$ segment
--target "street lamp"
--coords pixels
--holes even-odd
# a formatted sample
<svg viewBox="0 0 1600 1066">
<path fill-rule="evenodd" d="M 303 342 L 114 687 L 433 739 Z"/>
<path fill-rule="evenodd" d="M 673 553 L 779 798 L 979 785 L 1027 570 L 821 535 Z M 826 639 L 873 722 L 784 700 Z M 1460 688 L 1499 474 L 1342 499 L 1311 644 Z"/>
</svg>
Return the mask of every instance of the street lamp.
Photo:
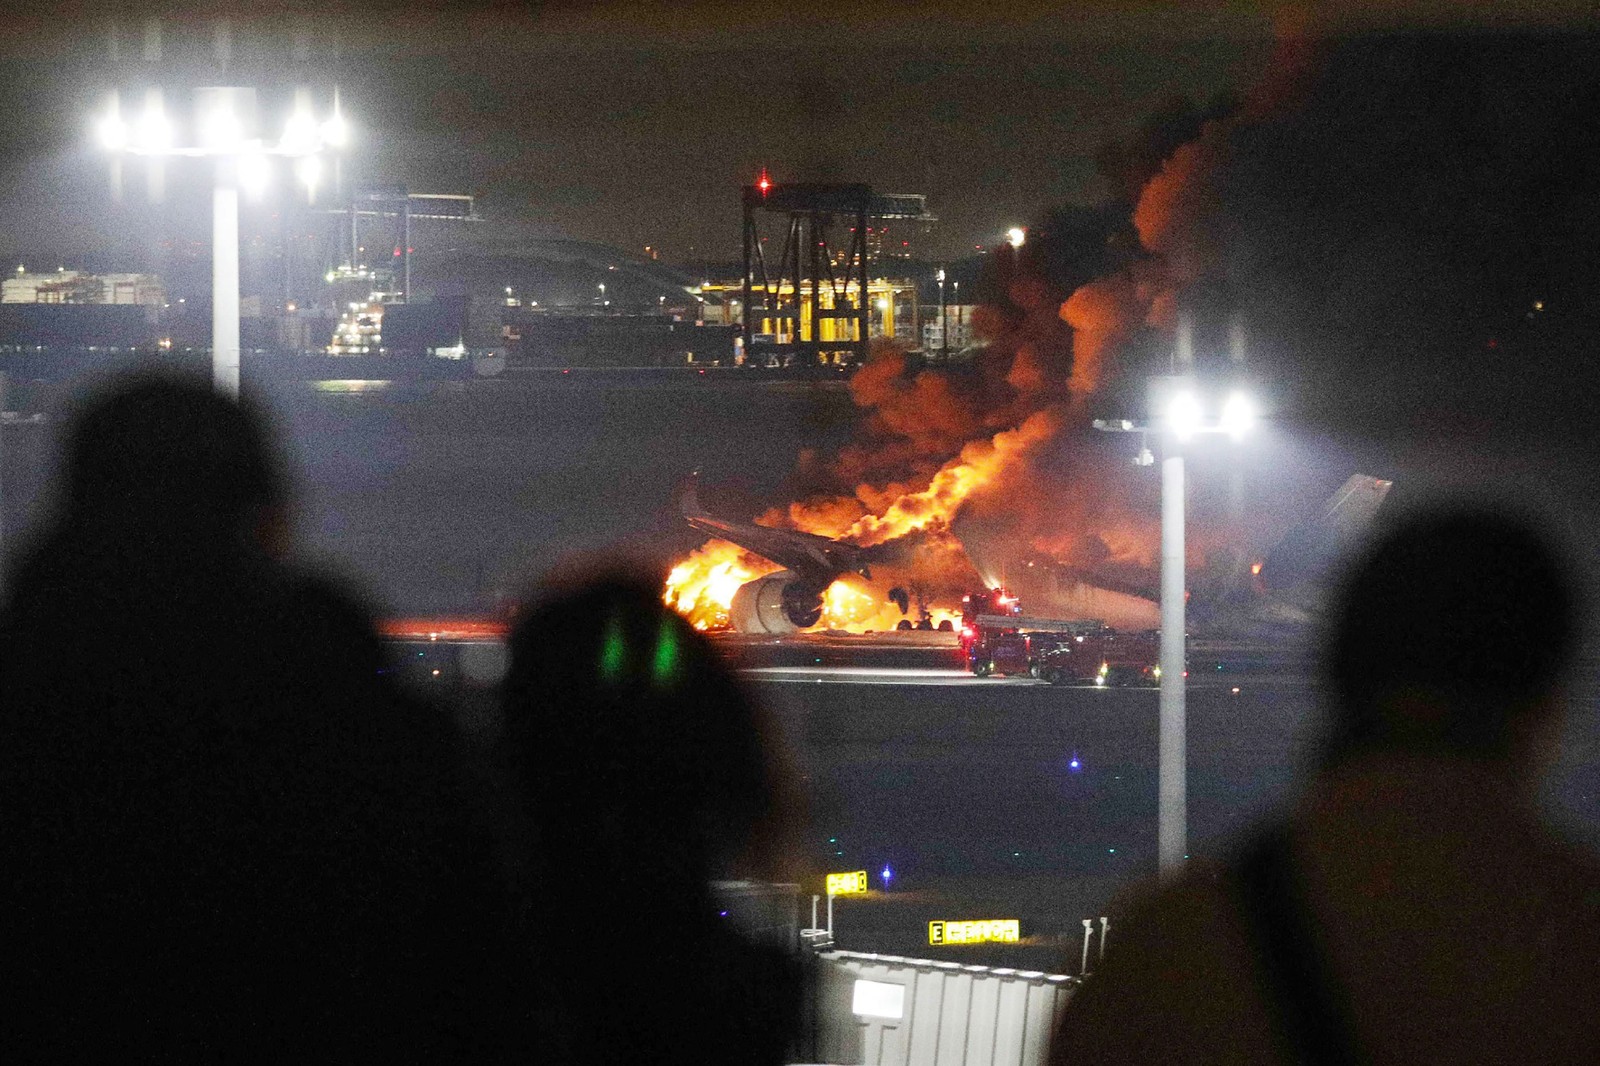
<svg viewBox="0 0 1600 1066">
<path fill-rule="evenodd" d="M 946 271 L 941 266 L 936 275 L 939 288 L 941 353 L 944 357 L 948 358 L 947 316 L 946 312 L 945 293 Z"/>
<path fill-rule="evenodd" d="M 1254 427 L 1255 407 L 1248 395 L 1238 388 L 1228 393 L 1215 419 L 1208 419 L 1206 403 L 1191 375 L 1153 377 L 1148 385 L 1152 421 L 1142 424 L 1127 420 L 1093 420 L 1095 430 L 1154 434 L 1162 439 L 1160 592 L 1158 822 L 1158 863 L 1163 875 L 1178 871 L 1186 854 L 1186 716 L 1185 493 L 1184 446 L 1199 434 L 1224 434 L 1239 441 Z M 1144 466 L 1155 462 L 1147 446 L 1142 447 L 1134 463 Z"/>
<path fill-rule="evenodd" d="M 1013 249 L 1018 249 L 1025 243 L 1026 235 L 1026 230 L 1022 227 L 1012 227 L 1007 230 L 1006 237 L 1007 241 Z"/>
<path fill-rule="evenodd" d="M 963 321 L 959 296 L 959 280 L 952 280 L 952 303 L 954 306 L 956 325 L 961 326 Z"/>
<path fill-rule="evenodd" d="M 213 192 L 213 314 L 212 359 L 214 388 L 236 399 L 240 382 L 238 196 L 240 189 L 259 195 L 271 180 L 273 157 L 295 160 L 294 171 L 313 199 L 322 175 L 321 153 L 342 148 L 349 142 L 349 128 L 342 114 L 336 89 L 330 115 L 319 122 L 314 113 L 309 90 L 297 90 L 280 139 L 275 142 L 264 139 L 258 131 L 256 90 L 242 87 L 209 87 L 196 89 L 193 137 L 181 142 L 178 128 L 165 111 L 159 90 L 148 90 L 142 114 L 132 123 L 123 117 L 119 95 L 113 94 L 108 111 L 95 123 L 99 144 L 108 152 L 154 158 L 167 157 L 209 158 L 216 162 Z"/>
</svg>

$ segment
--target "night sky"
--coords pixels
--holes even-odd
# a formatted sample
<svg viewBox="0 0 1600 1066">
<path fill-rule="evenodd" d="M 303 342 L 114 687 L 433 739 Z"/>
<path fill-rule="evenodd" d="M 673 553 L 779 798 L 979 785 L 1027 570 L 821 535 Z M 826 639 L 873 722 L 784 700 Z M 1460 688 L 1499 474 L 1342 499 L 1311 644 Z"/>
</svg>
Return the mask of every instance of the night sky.
<svg viewBox="0 0 1600 1066">
<path fill-rule="evenodd" d="M 738 246 L 737 190 L 765 165 L 776 179 L 865 181 L 884 191 L 925 193 L 940 223 L 916 239 L 919 254 L 941 258 L 999 240 L 1005 229 L 1061 202 L 1096 202 L 1108 192 L 1094 165 L 1096 152 L 1176 94 L 1204 100 L 1256 77 L 1271 48 L 1271 23 L 1255 14 L 1088 11 L 974 17 L 955 5 L 874 5 L 868 13 L 819 15 L 812 4 L 791 10 L 698 3 L 663 13 L 622 5 L 554 6 L 532 11 L 464 7 L 430 14 L 374 6 L 320 16 L 232 20 L 234 79 L 264 86 L 339 82 L 360 136 L 356 167 L 362 180 L 403 182 L 418 190 L 474 193 L 496 226 L 474 239 L 507 241 L 527 236 L 585 239 L 637 250 L 650 243 L 675 259 L 734 259 Z M 150 67 L 140 59 L 142 20 L 123 14 L 115 24 L 89 3 L 80 21 L 15 20 L 0 81 L 0 183 L 0 253 L 74 257 L 111 248 L 136 257 L 162 236 L 200 234 L 204 220 L 180 191 L 163 210 L 143 206 L 135 183 L 128 207 L 112 208 L 89 126 L 105 88 L 146 85 Z M 168 86 L 207 82 L 215 22 L 165 8 L 161 64 Z M 112 26 L 119 35 L 119 62 L 109 60 Z"/>
</svg>

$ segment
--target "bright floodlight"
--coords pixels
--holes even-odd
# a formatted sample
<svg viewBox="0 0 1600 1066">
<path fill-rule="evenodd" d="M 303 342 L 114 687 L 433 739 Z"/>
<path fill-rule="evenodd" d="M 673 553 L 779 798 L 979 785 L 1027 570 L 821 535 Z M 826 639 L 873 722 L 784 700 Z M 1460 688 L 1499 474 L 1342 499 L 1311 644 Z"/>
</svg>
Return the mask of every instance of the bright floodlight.
<svg viewBox="0 0 1600 1066">
<path fill-rule="evenodd" d="M 99 122 L 97 129 L 98 139 L 104 148 L 113 151 L 120 151 L 127 146 L 129 138 L 129 128 L 117 111 L 114 110 Z"/>
<path fill-rule="evenodd" d="M 1255 421 L 1255 409 L 1250 397 L 1241 391 L 1234 391 L 1227 398 L 1221 411 L 1221 428 L 1235 439 L 1240 439 L 1252 429 Z"/>
<path fill-rule="evenodd" d="M 1180 391 L 1170 398 L 1166 412 L 1167 428 L 1179 441 L 1188 440 L 1199 430 L 1202 417 L 1201 407 L 1198 398 L 1190 391 Z"/>
<path fill-rule="evenodd" d="M 344 147 L 348 141 L 349 133 L 348 126 L 341 114 L 336 110 L 331 117 L 322 124 L 321 131 L 323 142 L 331 147 L 338 148 Z"/>
<path fill-rule="evenodd" d="M 946 273 L 943 267 L 937 271 L 936 279 L 939 283 L 943 283 L 946 279 Z"/>
<path fill-rule="evenodd" d="M 297 156 L 309 155 L 319 148 L 319 131 L 317 122 L 309 110 L 303 107 L 297 107 L 286 122 L 280 150 L 286 155 Z"/>
<path fill-rule="evenodd" d="M 1011 227 L 1007 232 L 1007 242 L 1014 248 L 1019 248 L 1024 244 L 1026 236 L 1026 232 L 1024 228 L 1020 227 Z"/>
<path fill-rule="evenodd" d="M 238 116 L 231 108 L 224 105 L 219 105 L 209 109 L 202 119 L 200 132 L 201 140 L 205 147 L 212 149 L 228 149 L 239 145 L 243 138 L 243 129 Z"/>
<path fill-rule="evenodd" d="M 169 148 L 173 140 L 173 129 L 159 101 L 152 101 L 146 105 L 138 126 L 137 139 L 139 148 L 147 152 L 160 152 Z"/>
<path fill-rule="evenodd" d="M 269 160 L 264 154 L 257 152 L 250 152 L 239 155 L 237 162 L 239 187 L 251 196 L 260 196 L 270 183 L 271 171 Z"/>
<path fill-rule="evenodd" d="M 314 155 L 309 155 L 300 159 L 296 165 L 296 175 L 298 179 L 313 195 L 322 177 L 323 168 L 321 159 Z"/>
</svg>

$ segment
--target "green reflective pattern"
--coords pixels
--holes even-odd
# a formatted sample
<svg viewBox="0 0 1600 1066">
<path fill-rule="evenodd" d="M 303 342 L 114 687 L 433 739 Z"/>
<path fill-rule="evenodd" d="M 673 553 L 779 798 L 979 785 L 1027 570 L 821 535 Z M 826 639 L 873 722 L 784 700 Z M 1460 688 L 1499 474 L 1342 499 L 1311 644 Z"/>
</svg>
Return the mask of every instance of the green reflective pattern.
<svg viewBox="0 0 1600 1066">
<path fill-rule="evenodd" d="M 620 620 L 613 616 L 609 621 L 603 635 L 599 668 L 601 680 L 607 682 L 618 682 L 620 678 L 626 654 L 626 643 Z"/>
<path fill-rule="evenodd" d="M 670 618 L 663 617 L 655 651 L 652 674 L 654 683 L 659 686 L 665 686 L 675 681 L 679 666 L 679 645 L 678 638 Z"/>
</svg>

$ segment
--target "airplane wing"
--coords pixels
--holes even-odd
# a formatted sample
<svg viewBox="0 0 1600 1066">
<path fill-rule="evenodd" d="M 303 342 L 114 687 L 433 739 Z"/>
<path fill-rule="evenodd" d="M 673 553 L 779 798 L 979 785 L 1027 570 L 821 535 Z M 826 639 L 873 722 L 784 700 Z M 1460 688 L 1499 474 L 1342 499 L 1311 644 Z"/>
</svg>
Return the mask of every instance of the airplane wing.
<svg viewBox="0 0 1600 1066">
<path fill-rule="evenodd" d="M 694 528 L 737 545 L 795 573 L 808 584 L 824 588 L 836 578 L 846 573 L 855 573 L 870 579 L 870 554 L 867 549 L 830 538 L 794 530 L 784 530 L 758 524 L 720 518 L 705 511 L 698 501 L 696 473 L 688 479 L 680 498 L 680 508 L 685 519 Z"/>
</svg>

